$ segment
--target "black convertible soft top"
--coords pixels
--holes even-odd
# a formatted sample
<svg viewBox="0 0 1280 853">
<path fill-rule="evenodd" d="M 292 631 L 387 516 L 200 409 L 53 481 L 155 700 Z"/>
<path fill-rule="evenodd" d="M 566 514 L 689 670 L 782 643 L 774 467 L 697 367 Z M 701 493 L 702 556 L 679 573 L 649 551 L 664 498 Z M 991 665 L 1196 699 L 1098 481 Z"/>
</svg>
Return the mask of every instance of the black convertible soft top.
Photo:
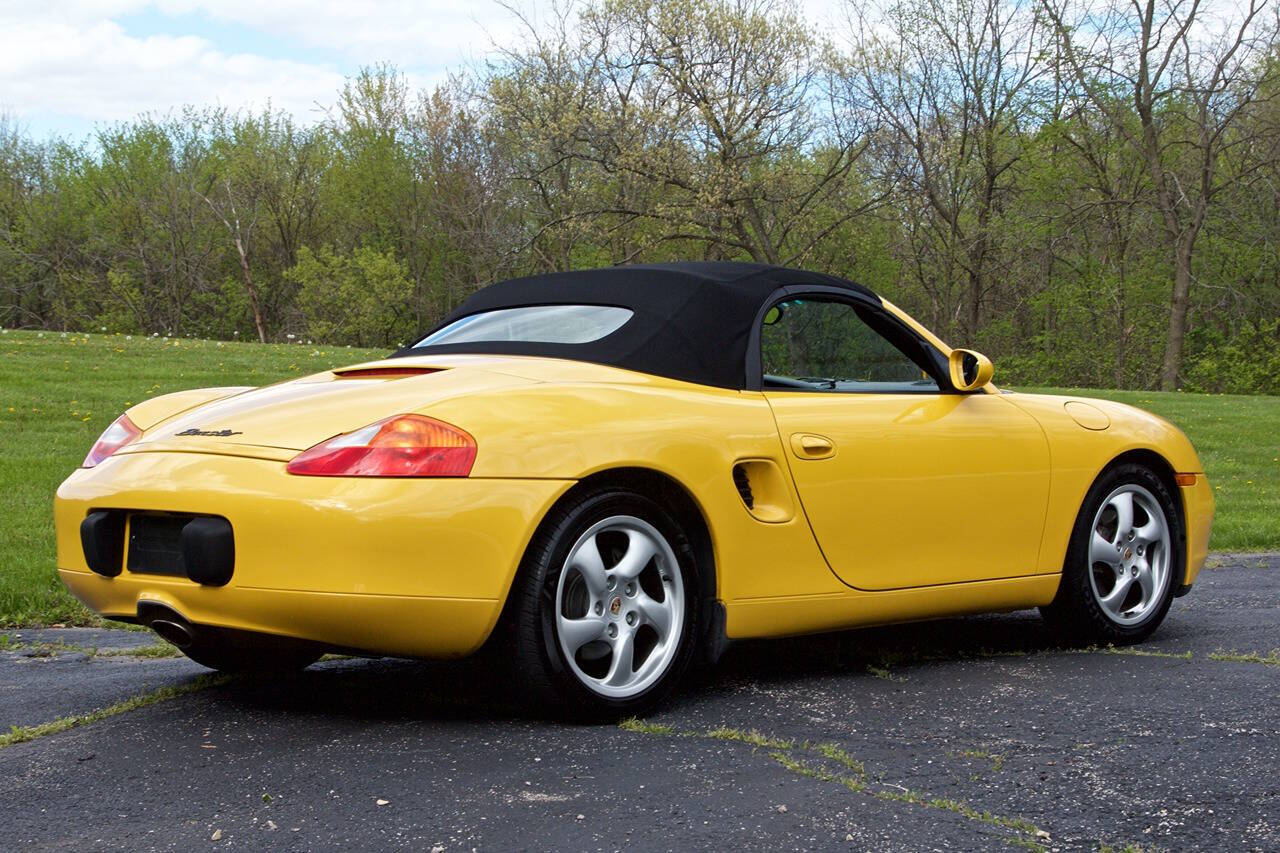
<svg viewBox="0 0 1280 853">
<path fill-rule="evenodd" d="M 463 317 L 497 309 L 544 305 L 607 305 L 630 309 L 635 315 L 617 330 L 597 340 L 578 344 L 531 342 L 479 342 L 407 347 L 394 356 L 464 353 L 532 355 L 586 361 L 708 385 L 738 389 L 745 388 L 748 349 L 766 306 L 793 288 L 811 292 L 815 289 L 840 292 L 880 305 L 880 299 L 868 289 L 838 277 L 807 271 L 746 262 L 684 262 L 680 263 L 633 265 L 546 274 L 498 282 L 475 293 L 441 323 L 437 330 Z"/>
</svg>

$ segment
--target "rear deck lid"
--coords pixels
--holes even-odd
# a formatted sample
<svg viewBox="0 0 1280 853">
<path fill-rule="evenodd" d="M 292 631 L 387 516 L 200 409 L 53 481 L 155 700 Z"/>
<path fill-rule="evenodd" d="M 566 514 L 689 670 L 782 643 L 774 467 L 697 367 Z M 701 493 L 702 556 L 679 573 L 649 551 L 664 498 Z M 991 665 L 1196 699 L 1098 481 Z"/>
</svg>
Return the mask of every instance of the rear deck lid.
<svg viewBox="0 0 1280 853">
<path fill-rule="evenodd" d="M 406 364 L 406 358 L 389 365 L 383 362 L 341 369 L 242 393 L 189 409 L 149 427 L 142 437 L 122 450 L 121 454 L 162 450 L 287 458 L 324 440 L 394 415 L 421 410 L 445 399 L 530 384 L 533 380 L 463 365 Z"/>
</svg>

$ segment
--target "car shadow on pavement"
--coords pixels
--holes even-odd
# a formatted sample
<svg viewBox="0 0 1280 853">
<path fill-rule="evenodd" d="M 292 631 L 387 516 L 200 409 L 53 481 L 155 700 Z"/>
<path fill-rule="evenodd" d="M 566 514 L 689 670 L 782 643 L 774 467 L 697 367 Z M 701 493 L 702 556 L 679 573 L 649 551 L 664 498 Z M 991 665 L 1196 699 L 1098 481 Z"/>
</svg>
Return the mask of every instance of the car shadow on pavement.
<svg viewBox="0 0 1280 853">
<path fill-rule="evenodd" d="M 773 640 L 740 641 L 731 645 L 714 668 L 693 674 L 669 704 L 673 707 L 695 702 L 728 686 L 749 683 L 776 685 L 820 677 L 881 678 L 893 667 L 930 662 L 942 664 L 981 657 L 1018 656 L 1061 649 L 1058 640 L 1033 612 L 1021 612 L 939 620 Z M 257 707 L 362 719 L 402 720 L 423 719 L 454 720 L 534 718 L 503 667 L 491 657 L 480 656 L 456 661 L 416 661 L 391 658 L 325 660 L 298 674 L 237 678 L 218 689 L 234 701 Z"/>
</svg>

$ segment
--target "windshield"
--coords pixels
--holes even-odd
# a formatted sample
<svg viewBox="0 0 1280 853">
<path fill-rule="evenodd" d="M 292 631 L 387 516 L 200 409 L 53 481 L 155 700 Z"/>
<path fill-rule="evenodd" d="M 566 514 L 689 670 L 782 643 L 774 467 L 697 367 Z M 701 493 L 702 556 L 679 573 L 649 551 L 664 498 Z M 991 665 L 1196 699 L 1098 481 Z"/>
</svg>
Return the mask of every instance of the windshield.
<svg viewBox="0 0 1280 853">
<path fill-rule="evenodd" d="M 621 328 L 634 314 L 630 309 L 612 306 L 590 305 L 547 305 L 501 309 L 475 314 L 458 319 L 416 343 L 413 347 L 488 342 L 509 342 L 581 344 L 598 340 Z"/>
</svg>

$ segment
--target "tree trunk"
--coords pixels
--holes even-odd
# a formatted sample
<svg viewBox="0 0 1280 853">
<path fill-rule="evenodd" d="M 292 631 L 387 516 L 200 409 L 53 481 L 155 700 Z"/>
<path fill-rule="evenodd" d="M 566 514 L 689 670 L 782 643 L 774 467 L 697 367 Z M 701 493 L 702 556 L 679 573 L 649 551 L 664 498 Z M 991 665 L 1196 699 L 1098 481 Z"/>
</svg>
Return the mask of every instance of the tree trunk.
<svg viewBox="0 0 1280 853">
<path fill-rule="evenodd" d="M 251 274 L 243 241 L 237 236 L 235 241 L 246 289 L 249 297 L 256 329 L 261 343 L 266 343 L 265 330 L 260 310 L 258 298 Z"/>
<path fill-rule="evenodd" d="M 1123 389 L 1127 386 L 1125 381 L 1128 331 L 1127 327 L 1126 282 L 1126 265 L 1123 255 L 1128 249 L 1120 248 L 1121 258 L 1118 270 L 1118 278 L 1116 290 L 1117 314 L 1117 330 L 1115 343 L 1116 349 L 1113 386 L 1118 389 Z"/>
<path fill-rule="evenodd" d="M 965 340 L 961 343 L 968 348 L 976 345 L 977 333 L 980 321 L 980 305 L 983 286 L 981 274 L 976 268 L 969 273 L 969 296 L 966 307 L 965 329 Z"/>
<path fill-rule="evenodd" d="M 965 338 L 963 345 L 969 347 L 976 346 L 982 312 L 982 303 L 985 287 L 985 264 L 989 243 L 986 230 L 988 217 L 985 210 L 980 212 L 978 229 L 980 234 L 969 252 L 968 263 L 968 297 L 965 307 L 964 327 Z"/>
<path fill-rule="evenodd" d="M 1187 235 L 1178 240 L 1175 253 L 1176 263 L 1166 348 L 1161 372 L 1160 385 L 1161 390 L 1177 390 L 1186 328 L 1191 280 L 1191 264 L 1195 235 Z"/>
</svg>

